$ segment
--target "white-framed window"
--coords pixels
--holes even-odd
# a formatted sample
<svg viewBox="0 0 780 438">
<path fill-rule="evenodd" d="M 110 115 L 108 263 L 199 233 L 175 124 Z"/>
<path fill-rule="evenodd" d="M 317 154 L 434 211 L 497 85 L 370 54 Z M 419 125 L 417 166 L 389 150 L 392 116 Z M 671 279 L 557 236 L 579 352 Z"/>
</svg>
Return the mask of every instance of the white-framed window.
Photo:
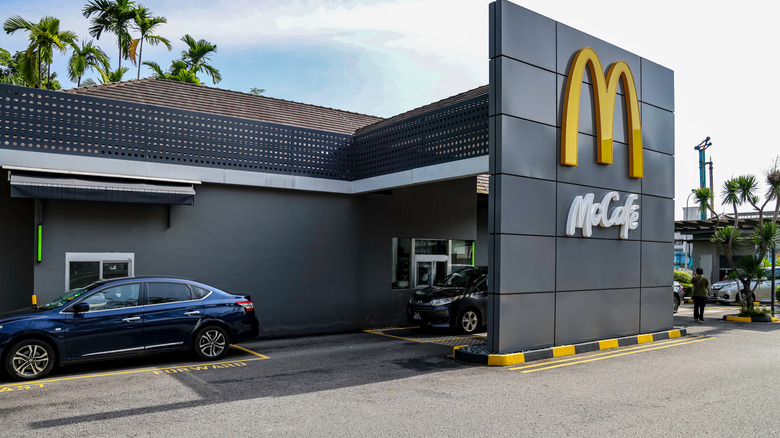
<svg viewBox="0 0 780 438">
<path fill-rule="evenodd" d="M 65 281 L 66 290 L 82 287 L 99 280 L 123 277 L 134 276 L 134 253 L 86 253 L 66 252 L 66 258 Z"/>
</svg>

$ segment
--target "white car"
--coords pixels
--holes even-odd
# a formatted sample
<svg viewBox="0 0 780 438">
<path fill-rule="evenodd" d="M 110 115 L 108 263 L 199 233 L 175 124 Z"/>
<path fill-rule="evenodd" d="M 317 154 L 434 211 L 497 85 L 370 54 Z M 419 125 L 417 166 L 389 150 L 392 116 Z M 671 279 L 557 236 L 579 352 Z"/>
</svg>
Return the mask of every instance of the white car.
<svg viewBox="0 0 780 438">
<path fill-rule="evenodd" d="M 717 282 L 711 285 L 709 300 L 730 304 L 739 302 L 738 292 L 742 287 L 742 282 L 735 280 L 726 280 Z M 752 299 L 763 303 L 770 303 L 772 298 L 771 282 L 771 277 L 761 279 L 756 287 L 757 280 L 752 281 L 751 290 L 755 289 Z M 780 273 L 780 268 L 776 268 L 776 275 Z M 776 286 L 780 283 L 776 278 Z"/>
<path fill-rule="evenodd" d="M 682 285 L 678 282 L 674 280 L 673 285 L 674 304 L 673 313 L 677 313 L 679 306 L 684 299 L 684 290 Z"/>
</svg>

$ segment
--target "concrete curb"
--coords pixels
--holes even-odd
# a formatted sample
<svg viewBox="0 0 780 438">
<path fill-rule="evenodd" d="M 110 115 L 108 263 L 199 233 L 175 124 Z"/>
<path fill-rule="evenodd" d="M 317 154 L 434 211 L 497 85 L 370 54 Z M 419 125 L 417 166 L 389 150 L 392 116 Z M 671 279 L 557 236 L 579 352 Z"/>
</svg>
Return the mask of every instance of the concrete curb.
<svg viewBox="0 0 780 438">
<path fill-rule="evenodd" d="M 730 315 L 724 315 L 721 320 L 727 321 L 731 321 L 743 323 L 762 322 L 780 322 L 780 319 L 768 316 L 764 317 L 742 317 Z"/>
<path fill-rule="evenodd" d="M 647 334 L 643 334 L 619 338 L 596 341 L 573 345 L 556 346 L 537 350 L 506 354 L 475 353 L 462 349 L 468 345 L 453 347 L 453 358 L 457 361 L 476 365 L 497 366 L 508 366 L 533 361 L 584 353 L 669 339 L 687 336 L 687 328 L 680 328 L 672 330 Z"/>
</svg>

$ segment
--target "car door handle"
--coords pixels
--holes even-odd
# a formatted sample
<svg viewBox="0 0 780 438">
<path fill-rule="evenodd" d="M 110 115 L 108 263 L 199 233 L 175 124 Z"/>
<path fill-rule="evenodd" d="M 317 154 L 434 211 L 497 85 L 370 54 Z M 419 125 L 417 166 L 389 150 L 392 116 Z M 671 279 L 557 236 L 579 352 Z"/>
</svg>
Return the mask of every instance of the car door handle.
<svg viewBox="0 0 780 438">
<path fill-rule="evenodd" d="M 196 310 L 194 311 L 189 311 L 184 313 L 184 315 L 188 315 L 188 316 L 192 315 L 196 315 L 200 314 L 200 312 Z"/>
<path fill-rule="evenodd" d="M 123 321 L 128 322 L 130 322 L 140 320 L 140 317 L 127 317 L 129 318 L 124 318 Z"/>
</svg>

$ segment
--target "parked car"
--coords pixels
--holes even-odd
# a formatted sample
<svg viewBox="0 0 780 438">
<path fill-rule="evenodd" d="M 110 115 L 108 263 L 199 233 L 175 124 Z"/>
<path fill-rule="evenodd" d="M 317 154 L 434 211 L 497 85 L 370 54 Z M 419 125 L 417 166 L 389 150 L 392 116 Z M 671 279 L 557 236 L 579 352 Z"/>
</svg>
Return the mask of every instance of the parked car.
<svg viewBox="0 0 780 438">
<path fill-rule="evenodd" d="M 673 283 L 673 290 L 674 302 L 673 313 L 677 313 L 680 305 L 684 300 L 684 290 L 682 285 L 679 282 L 675 281 Z"/>
<path fill-rule="evenodd" d="M 468 334 L 477 332 L 485 327 L 487 312 L 487 267 L 469 267 L 454 272 L 433 285 L 421 290 L 416 291 L 407 305 L 407 316 L 410 323 L 431 327 L 442 328 L 450 328 Z"/>
<path fill-rule="evenodd" d="M 44 377 L 57 365 L 86 361 L 191 349 L 201 360 L 216 360 L 224 357 L 231 343 L 256 337 L 259 332 L 259 323 L 254 311 L 254 305 L 249 295 L 234 295 L 205 284 L 187 280 L 167 277 L 106 279 L 68 292 L 49 303 L 0 315 L 0 357 L 8 374 L 15 380 L 29 380 Z"/>
<path fill-rule="evenodd" d="M 724 280 L 712 284 L 710 290 L 709 301 L 714 301 L 726 304 L 739 303 L 738 293 L 742 287 L 742 282 L 735 280 Z M 751 284 L 751 290 L 758 284 L 753 293 L 752 300 L 764 303 L 771 302 L 772 297 L 771 282 L 771 274 L 768 278 L 764 278 L 759 281 L 754 280 Z M 780 268 L 776 268 L 775 274 L 776 280 L 776 284 L 780 284 Z"/>
</svg>

